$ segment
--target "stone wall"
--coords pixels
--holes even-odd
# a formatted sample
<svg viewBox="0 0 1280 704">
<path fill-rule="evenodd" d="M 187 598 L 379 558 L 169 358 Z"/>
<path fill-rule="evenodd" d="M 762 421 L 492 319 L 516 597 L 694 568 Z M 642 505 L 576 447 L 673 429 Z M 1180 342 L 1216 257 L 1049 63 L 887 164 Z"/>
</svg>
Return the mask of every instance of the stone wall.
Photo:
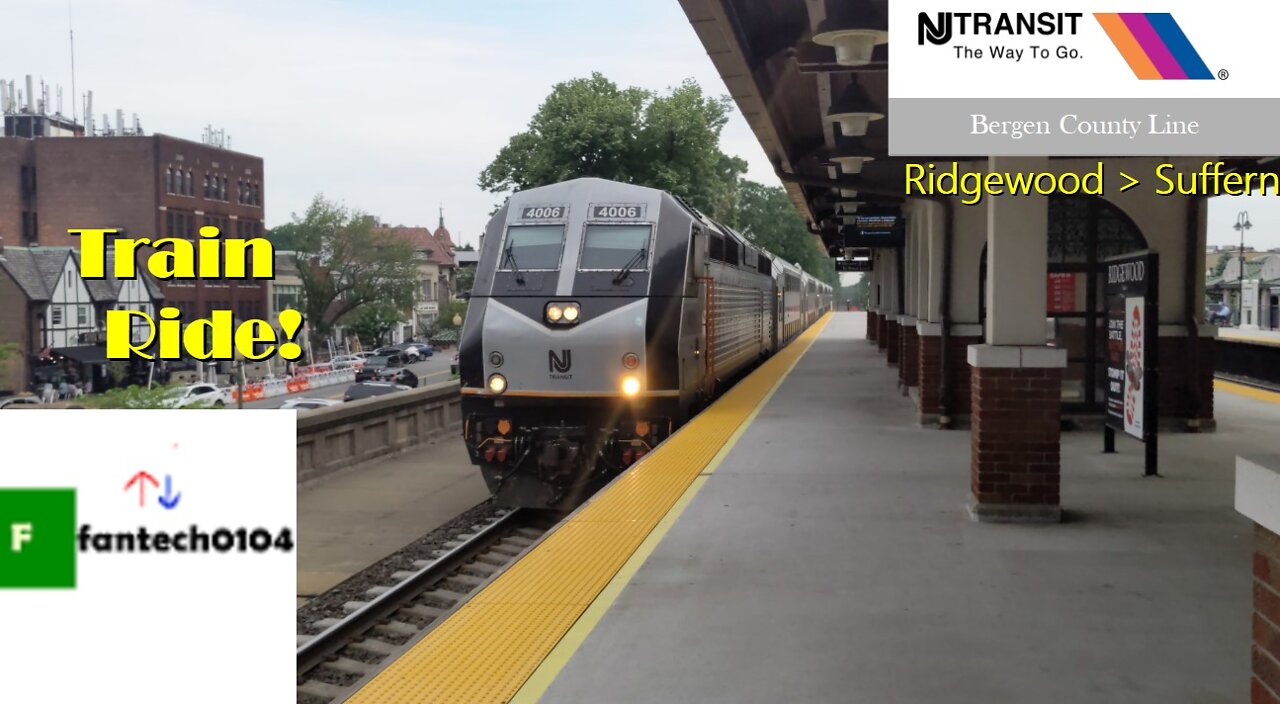
<svg viewBox="0 0 1280 704">
<path fill-rule="evenodd" d="M 458 382 L 452 381 L 408 391 L 351 402 L 336 406 L 299 413 L 297 428 L 297 480 L 300 485 L 330 473 L 385 456 L 458 432 L 461 422 L 461 401 Z"/>
</svg>

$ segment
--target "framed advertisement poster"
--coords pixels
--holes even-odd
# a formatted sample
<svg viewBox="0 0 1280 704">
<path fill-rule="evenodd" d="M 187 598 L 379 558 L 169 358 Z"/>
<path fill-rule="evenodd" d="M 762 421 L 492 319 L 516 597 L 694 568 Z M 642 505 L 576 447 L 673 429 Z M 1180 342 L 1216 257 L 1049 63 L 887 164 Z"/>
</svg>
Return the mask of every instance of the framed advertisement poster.
<svg viewBox="0 0 1280 704">
<path fill-rule="evenodd" d="M 1146 475 L 1157 475 L 1156 457 L 1158 414 L 1157 388 L 1158 384 L 1158 254 L 1150 251 L 1141 251 L 1104 260 L 1105 280 L 1107 357 L 1105 451 L 1114 452 L 1115 433 L 1120 432 L 1146 443 Z"/>
</svg>

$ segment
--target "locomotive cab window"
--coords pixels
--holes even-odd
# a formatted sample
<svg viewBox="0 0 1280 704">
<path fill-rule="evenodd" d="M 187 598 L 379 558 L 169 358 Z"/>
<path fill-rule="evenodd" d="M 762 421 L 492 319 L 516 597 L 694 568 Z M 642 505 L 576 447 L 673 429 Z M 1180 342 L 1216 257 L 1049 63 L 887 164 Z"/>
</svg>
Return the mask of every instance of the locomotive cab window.
<svg viewBox="0 0 1280 704">
<path fill-rule="evenodd" d="M 579 268 L 585 270 L 619 270 L 627 267 L 630 271 L 643 271 L 648 269 L 648 254 L 651 236 L 651 227 L 647 225 L 614 225 L 590 224 L 586 227 Z"/>
<path fill-rule="evenodd" d="M 563 225 L 513 225 L 508 228 L 505 242 L 499 258 L 499 270 L 505 271 L 522 270 L 555 270 L 559 267 L 565 236 Z"/>
</svg>

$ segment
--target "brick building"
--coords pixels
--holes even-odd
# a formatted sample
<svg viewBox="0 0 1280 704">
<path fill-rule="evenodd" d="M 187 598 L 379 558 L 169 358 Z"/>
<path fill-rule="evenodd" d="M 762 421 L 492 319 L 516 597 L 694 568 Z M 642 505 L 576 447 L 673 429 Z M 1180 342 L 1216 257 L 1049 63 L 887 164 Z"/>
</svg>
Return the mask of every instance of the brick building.
<svg viewBox="0 0 1280 704">
<path fill-rule="evenodd" d="M 123 237 L 196 237 L 200 226 L 215 225 L 228 237 L 252 237 L 263 233 L 263 159 L 215 146 L 158 134 L 85 137 L 0 137 L 0 238 L 14 246 L 78 246 L 78 238 L 68 234 L 68 229 L 91 227 L 118 228 Z M 166 304 L 181 308 L 185 320 L 206 315 L 213 309 L 232 309 L 238 318 L 265 316 L 269 309 L 266 282 L 204 281 L 162 283 Z"/>
</svg>

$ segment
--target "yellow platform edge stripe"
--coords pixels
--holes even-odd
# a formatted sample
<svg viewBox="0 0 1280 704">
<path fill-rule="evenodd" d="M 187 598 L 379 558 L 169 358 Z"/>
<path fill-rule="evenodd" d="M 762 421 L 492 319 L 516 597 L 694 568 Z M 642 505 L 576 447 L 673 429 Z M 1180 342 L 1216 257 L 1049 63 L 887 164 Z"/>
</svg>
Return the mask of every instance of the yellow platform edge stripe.
<svg viewBox="0 0 1280 704">
<path fill-rule="evenodd" d="M 1280 338 L 1243 335 L 1232 335 L 1222 334 L 1220 330 L 1216 339 L 1226 341 L 1244 342 L 1269 346 L 1280 346 Z"/>
<path fill-rule="evenodd" d="M 511 567 L 358 691 L 349 701 L 367 704 L 509 702 L 611 584 L 620 592 L 625 583 L 614 580 L 648 541 L 650 546 L 633 566 L 631 575 L 661 538 L 649 539 L 659 526 L 677 519 L 673 507 L 692 498 L 689 487 L 705 483 L 704 473 L 728 453 L 726 447 L 737 438 L 815 340 L 830 318 L 828 313 L 798 337 L 576 512 Z"/>
<path fill-rule="evenodd" d="M 580 647 L 632 579 L 702 487 L 743 435 L 799 362 L 806 350 L 801 351 L 758 403 L 704 470 L 689 486 L 640 546 L 555 647 L 511 700 L 511 704 L 532 704 L 538 702 L 572 656 Z M 828 319 L 824 317 L 816 325 L 819 335 Z"/>
<path fill-rule="evenodd" d="M 1215 389 L 1269 403 L 1280 404 L 1280 393 L 1219 379 L 1214 379 L 1214 386 Z"/>
</svg>

